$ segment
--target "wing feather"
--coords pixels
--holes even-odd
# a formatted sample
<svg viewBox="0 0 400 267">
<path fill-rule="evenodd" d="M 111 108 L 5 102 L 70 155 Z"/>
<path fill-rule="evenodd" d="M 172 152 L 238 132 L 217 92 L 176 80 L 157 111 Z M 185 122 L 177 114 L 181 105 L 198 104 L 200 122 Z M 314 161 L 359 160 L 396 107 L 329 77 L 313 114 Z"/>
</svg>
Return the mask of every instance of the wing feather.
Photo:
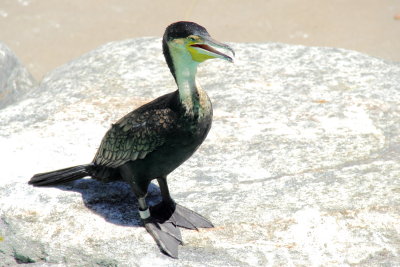
<svg viewBox="0 0 400 267">
<path fill-rule="evenodd" d="M 97 153 L 93 161 L 95 164 L 115 168 L 122 165 L 127 162 L 145 158 L 150 153 L 157 149 L 160 146 L 164 144 L 166 136 L 175 128 L 177 116 L 175 112 L 168 108 L 161 108 L 144 110 L 140 108 L 128 114 L 111 127 L 103 138 Z"/>
</svg>

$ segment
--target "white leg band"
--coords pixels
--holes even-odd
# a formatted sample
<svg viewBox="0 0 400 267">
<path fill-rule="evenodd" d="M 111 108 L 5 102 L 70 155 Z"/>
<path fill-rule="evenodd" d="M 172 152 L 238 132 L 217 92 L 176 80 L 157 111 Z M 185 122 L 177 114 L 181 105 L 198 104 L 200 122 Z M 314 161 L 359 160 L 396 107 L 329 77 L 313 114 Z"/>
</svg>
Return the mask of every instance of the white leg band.
<svg viewBox="0 0 400 267">
<path fill-rule="evenodd" d="M 146 219 L 150 217 L 150 212 L 148 207 L 146 210 L 142 211 L 139 209 L 139 212 L 141 219 L 145 220 Z"/>
</svg>

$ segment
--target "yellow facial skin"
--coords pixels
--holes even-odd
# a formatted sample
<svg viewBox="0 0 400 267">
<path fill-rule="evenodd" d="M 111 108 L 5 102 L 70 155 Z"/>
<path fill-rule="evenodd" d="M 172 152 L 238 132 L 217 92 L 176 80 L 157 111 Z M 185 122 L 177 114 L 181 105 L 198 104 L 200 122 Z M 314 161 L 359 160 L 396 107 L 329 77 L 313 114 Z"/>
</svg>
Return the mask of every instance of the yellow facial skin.
<svg viewBox="0 0 400 267">
<path fill-rule="evenodd" d="M 202 62 L 206 61 L 204 60 L 215 58 L 214 56 L 209 55 L 200 53 L 198 50 L 191 46 L 191 45 L 196 44 L 202 44 L 203 42 L 203 40 L 198 36 L 192 35 L 186 38 L 186 47 L 188 51 L 189 51 L 191 55 L 193 60 L 201 63 Z"/>
<path fill-rule="evenodd" d="M 213 46 L 226 48 L 232 51 L 227 45 L 221 44 L 215 44 L 213 40 L 204 39 L 200 36 L 195 35 L 191 35 L 185 38 L 180 38 L 174 39 L 170 42 L 168 44 L 170 48 L 171 53 L 185 53 L 181 50 L 183 49 L 190 54 L 192 60 L 201 63 L 208 59 L 220 58 L 228 61 L 233 62 L 232 58 L 214 49 Z"/>
</svg>

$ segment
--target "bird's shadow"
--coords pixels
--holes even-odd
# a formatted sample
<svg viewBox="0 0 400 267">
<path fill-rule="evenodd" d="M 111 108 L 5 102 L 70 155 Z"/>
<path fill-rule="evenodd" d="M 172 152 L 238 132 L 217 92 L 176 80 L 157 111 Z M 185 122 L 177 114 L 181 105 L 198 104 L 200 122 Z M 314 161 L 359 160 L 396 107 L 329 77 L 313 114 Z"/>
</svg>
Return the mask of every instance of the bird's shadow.
<svg viewBox="0 0 400 267">
<path fill-rule="evenodd" d="M 71 191 L 80 193 L 82 196 L 83 202 L 86 207 L 95 213 L 103 217 L 107 221 L 116 225 L 129 226 L 142 226 L 141 221 L 139 216 L 137 199 L 127 183 L 120 181 L 105 183 L 97 181 L 93 179 L 82 179 L 67 184 L 54 186 L 52 186 L 64 191 Z M 151 183 L 148 189 L 148 194 L 146 198 L 149 205 L 153 205 L 161 201 L 159 187 Z"/>
</svg>

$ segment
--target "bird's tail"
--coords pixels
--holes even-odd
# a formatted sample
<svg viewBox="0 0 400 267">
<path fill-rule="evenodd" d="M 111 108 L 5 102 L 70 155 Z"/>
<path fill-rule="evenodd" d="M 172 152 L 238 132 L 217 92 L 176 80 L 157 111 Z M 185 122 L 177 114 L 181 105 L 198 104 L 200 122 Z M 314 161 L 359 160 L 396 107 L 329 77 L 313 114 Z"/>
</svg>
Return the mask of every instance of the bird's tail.
<svg viewBox="0 0 400 267">
<path fill-rule="evenodd" d="M 84 177 L 90 175 L 90 170 L 91 164 L 87 164 L 85 165 L 81 165 L 67 168 L 49 172 L 36 174 L 32 177 L 28 183 L 35 186 L 43 186 L 56 185 L 83 178 Z"/>
</svg>

